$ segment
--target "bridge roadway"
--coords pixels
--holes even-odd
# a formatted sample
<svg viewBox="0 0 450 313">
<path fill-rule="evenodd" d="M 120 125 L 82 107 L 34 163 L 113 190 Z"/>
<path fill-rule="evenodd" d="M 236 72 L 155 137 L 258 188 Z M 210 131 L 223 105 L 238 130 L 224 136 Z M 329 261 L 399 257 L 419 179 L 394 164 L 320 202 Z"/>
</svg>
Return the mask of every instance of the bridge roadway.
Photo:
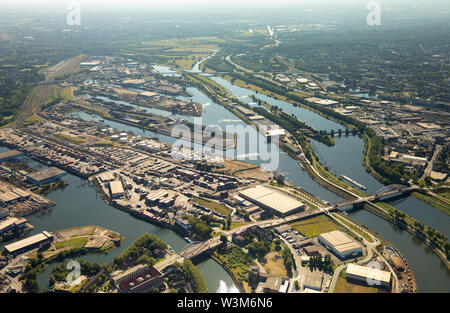
<svg viewBox="0 0 450 313">
<path fill-rule="evenodd" d="M 185 249 L 177 253 L 170 255 L 165 259 L 153 266 L 160 271 L 173 264 L 176 262 L 182 263 L 185 259 L 191 259 L 209 250 L 212 250 L 221 244 L 220 236 L 215 236 L 209 240 L 191 245 Z M 228 240 L 230 241 L 233 234 L 241 232 L 248 228 L 256 225 L 262 228 L 274 227 L 281 224 L 292 222 L 296 220 L 317 215 L 324 213 L 328 213 L 327 209 L 323 208 L 322 209 L 313 211 L 305 211 L 294 214 L 287 217 L 262 221 L 257 222 L 245 225 L 242 226 L 229 231 L 222 231 L 223 234 L 227 236 Z"/>
<path fill-rule="evenodd" d="M 418 187 L 407 187 L 400 189 L 396 189 L 389 191 L 385 192 L 377 193 L 374 195 L 363 197 L 358 196 L 356 199 L 346 200 L 339 202 L 337 202 L 325 209 L 328 211 L 339 208 L 345 206 L 359 204 L 357 203 L 370 202 L 376 200 L 382 197 L 391 196 L 392 196 L 396 194 L 401 194 L 414 190 L 418 189 Z"/>
<path fill-rule="evenodd" d="M 241 232 L 248 228 L 256 225 L 262 228 L 274 227 L 286 223 L 293 222 L 299 219 L 310 217 L 324 213 L 326 214 L 343 206 L 352 205 L 359 203 L 368 202 L 375 200 L 381 197 L 394 195 L 400 193 L 404 193 L 418 188 L 394 185 L 385 187 L 386 191 L 378 192 L 374 195 L 363 197 L 358 197 L 355 199 L 339 202 L 327 207 L 324 207 L 314 211 L 310 210 L 301 212 L 282 218 L 273 219 L 256 222 L 239 227 L 229 231 L 222 231 L 223 234 L 227 236 L 228 240 L 230 241 L 233 234 Z M 177 253 L 171 255 L 159 263 L 154 266 L 160 271 L 176 262 L 182 262 L 187 259 L 191 259 L 209 250 L 212 250 L 221 244 L 220 236 L 216 236 L 206 241 L 197 243 L 196 243 L 189 246 L 185 249 Z"/>
</svg>

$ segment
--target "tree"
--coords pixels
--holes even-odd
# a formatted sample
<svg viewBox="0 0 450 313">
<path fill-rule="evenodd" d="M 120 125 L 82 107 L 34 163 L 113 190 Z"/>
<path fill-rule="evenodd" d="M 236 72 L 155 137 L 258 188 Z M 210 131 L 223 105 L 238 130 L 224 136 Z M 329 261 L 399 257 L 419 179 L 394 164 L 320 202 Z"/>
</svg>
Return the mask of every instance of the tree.
<svg viewBox="0 0 450 313">
<path fill-rule="evenodd" d="M 266 240 L 258 242 L 253 242 L 248 245 L 247 248 L 250 254 L 254 255 L 255 256 L 259 259 L 262 259 L 270 250 L 270 242 Z"/>
<path fill-rule="evenodd" d="M 228 214 L 227 217 L 227 223 L 226 221 L 227 225 L 227 226 L 228 231 L 231 227 L 232 222 L 231 215 L 232 214 Z"/>
<path fill-rule="evenodd" d="M 220 239 L 222 243 L 223 246 L 226 246 L 228 241 L 228 239 L 226 235 L 222 234 L 220 237 Z"/>
<path fill-rule="evenodd" d="M 192 285 L 193 289 L 195 293 L 207 293 L 208 291 L 206 284 L 202 275 L 200 271 L 193 265 L 192 261 L 188 260 L 185 260 L 182 265 L 181 268 L 186 278 Z"/>
</svg>

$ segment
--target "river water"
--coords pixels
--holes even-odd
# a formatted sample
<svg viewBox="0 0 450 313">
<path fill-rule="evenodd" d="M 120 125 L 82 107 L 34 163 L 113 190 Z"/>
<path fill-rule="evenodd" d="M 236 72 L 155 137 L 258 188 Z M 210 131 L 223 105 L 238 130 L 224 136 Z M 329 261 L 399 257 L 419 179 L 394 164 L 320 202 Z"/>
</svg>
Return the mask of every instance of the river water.
<svg viewBox="0 0 450 313">
<path fill-rule="evenodd" d="M 64 179 L 70 183 L 65 189 L 52 192 L 48 198 L 57 203 L 50 214 L 41 216 L 30 216 L 29 220 L 35 227 L 34 233 L 44 230 L 53 231 L 73 226 L 94 224 L 117 231 L 126 238 L 121 247 L 114 249 L 107 255 L 88 255 L 85 259 L 102 263 L 106 263 L 128 246 L 140 235 L 146 232 L 153 233 L 169 244 L 177 251 L 183 248 L 186 243 L 181 237 L 169 230 L 163 229 L 132 217 L 126 213 L 108 206 L 87 183 L 87 181 L 69 174 Z M 350 213 L 351 217 L 391 241 L 406 257 L 416 277 L 419 292 L 450 292 L 450 273 L 439 258 L 423 244 L 402 230 L 366 211 L 361 210 Z M 369 192 L 373 192 L 383 186 L 367 173 L 361 163 L 363 147 L 363 141 L 358 137 L 351 136 L 339 138 L 335 136 L 336 145 L 331 148 L 312 140 L 313 146 L 322 163 L 335 173 L 349 176 L 367 187 Z M 248 103 L 252 102 L 250 95 L 254 95 L 258 98 L 281 108 L 286 112 L 295 116 L 309 125 L 319 130 L 344 129 L 340 125 L 306 109 L 297 107 L 285 102 L 233 85 L 220 77 L 210 77 L 215 81 L 231 91 L 233 95 Z M 329 202 L 342 199 L 321 186 L 309 177 L 290 156 L 280 150 L 278 172 L 284 174 L 287 180 L 320 198 Z M 399 209 L 448 235 L 450 223 L 448 216 L 412 196 L 389 203 Z M 245 125 L 238 117 L 214 102 L 196 88 L 186 88 L 191 97 L 180 97 L 204 104 L 202 120 L 203 125 L 216 124 L 224 129 L 228 125 Z M 198 265 L 211 292 L 222 291 L 232 291 L 236 288 L 230 276 L 214 260 L 210 259 Z M 137 135 L 156 137 L 162 142 L 173 144 L 177 139 L 116 122 L 105 120 L 105 124 L 120 130 L 131 131 Z M 44 288 L 53 267 L 49 267 L 39 278 L 41 284 Z M 73 113 L 86 120 L 99 120 L 100 117 L 81 112 Z M 174 72 L 162 65 L 159 70 L 171 76 Z M 261 134 L 252 128 L 254 133 L 250 129 L 251 138 L 260 138 Z M 262 159 L 248 160 L 248 162 L 264 166 Z M 248 141 L 239 137 L 238 143 L 248 148 Z M 177 116 L 193 122 L 193 117 Z M 33 167 L 43 166 L 33 161 Z M 147 109 L 151 112 L 161 114 L 153 109 Z M 233 150 L 235 156 L 239 153 Z M 198 64 L 193 68 L 198 69 Z"/>
<path fill-rule="evenodd" d="M 84 259 L 102 264 L 111 262 L 113 258 L 129 246 L 141 235 L 145 233 L 151 233 L 156 235 L 168 244 L 176 251 L 182 250 L 187 244 L 185 240 L 174 232 L 170 230 L 158 227 L 142 220 L 133 217 L 127 213 L 109 206 L 101 198 L 94 187 L 89 185 L 88 181 L 68 173 L 63 179 L 70 184 L 63 189 L 57 190 L 46 196 L 49 199 L 56 203 L 49 213 L 44 215 L 37 214 L 27 217 L 28 221 L 36 228 L 26 236 L 29 236 L 46 230 L 55 231 L 75 226 L 96 225 L 119 232 L 125 239 L 120 246 L 112 250 L 107 254 L 82 256 Z M 208 289 L 212 292 L 217 291 L 221 285 L 220 280 L 232 288 L 235 286 L 230 276 L 220 265 L 210 258 L 198 265 L 200 269 L 205 269 L 202 273 L 205 277 Z M 47 268 L 39 277 L 41 290 L 45 290 L 48 285 L 48 279 L 54 266 L 58 265 L 58 263 Z M 28 164 L 33 168 L 42 169 L 47 167 L 27 157 Z M 211 275 L 213 272 L 217 280 L 207 279 Z M 7 147 L 0 147 L 0 152 L 7 151 Z"/>
<path fill-rule="evenodd" d="M 408 233 L 399 229 L 386 221 L 364 210 L 354 211 L 349 214 L 353 219 L 368 227 L 393 243 L 404 255 L 408 261 L 416 277 L 419 292 L 450 292 L 450 273 L 438 256 L 422 243 L 414 238 Z M 336 146 L 330 147 L 312 140 L 312 144 L 322 163 L 337 175 L 344 174 L 352 178 L 367 187 L 367 191 L 372 193 L 384 186 L 368 173 L 362 165 L 362 159 L 364 144 L 362 139 L 356 136 L 334 136 Z M 253 102 L 249 96 L 253 95 L 262 100 L 279 107 L 287 113 L 295 115 L 298 119 L 319 130 L 334 130 L 343 129 L 344 127 L 317 114 L 299 107 L 295 107 L 289 103 L 234 85 L 222 78 L 216 77 L 210 77 L 227 89 L 235 96 L 248 103 Z M 440 231 L 450 238 L 450 216 L 430 206 L 419 199 L 410 196 L 398 200 L 388 201 L 389 204 L 418 219 L 424 223 Z M 286 176 L 290 182 L 308 191 L 322 199 L 334 202 L 337 196 L 330 197 L 323 192 L 324 188 L 317 184 L 312 184 L 309 175 L 297 177 L 298 171 L 292 168 L 290 163 L 280 162 L 280 171 L 294 174 Z"/>
<path fill-rule="evenodd" d="M 450 291 L 450 274 L 439 258 L 423 244 L 419 242 L 407 233 L 399 229 L 387 222 L 365 211 L 356 211 L 351 213 L 351 217 L 383 236 L 394 244 L 406 257 L 416 277 L 419 292 Z M 337 175 L 344 174 L 354 179 L 368 188 L 367 192 L 374 192 L 383 186 L 365 170 L 361 163 L 363 150 L 363 140 L 356 136 L 335 136 L 336 145 L 331 148 L 312 140 L 313 146 L 322 163 Z M 247 103 L 251 103 L 251 95 L 281 108 L 286 112 L 295 116 L 309 125 L 319 130 L 343 129 L 342 126 L 319 115 L 300 107 L 295 107 L 289 103 L 272 98 L 232 84 L 220 77 L 210 77 L 227 89 L 235 96 Z M 298 166 L 297 162 L 284 152 L 280 151 L 278 172 L 284 174 L 287 180 L 320 198 L 329 202 L 337 201 L 341 198 L 318 184 Z M 449 234 L 449 217 L 445 214 L 411 196 L 399 200 L 391 201 L 390 204 L 431 226 L 447 235 Z M 204 113 L 202 117 L 203 125 L 216 124 L 224 128 L 231 123 L 240 123 L 239 118 L 219 105 L 215 103 L 196 88 L 191 87 L 186 90 L 193 96 L 185 99 L 191 99 L 204 105 Z M 168 136 L 163 136 L 118 123 L 105 121 L 106 124 L 119 129 L 132 131 L 137 134 L 155 136 L 164 142 L 172 143 L 177 140 Z M 249 162 L 261 165 L 261 160 L 246 160 Z M 94 118 L 86 115 L 82 117 L 88 119 Z M 190 117 L 182 117 L 191 121 Z M 256 136 L 260 136 L 256 130 Z M 243 143 L 248 146 L 247 142 Z"/>
</svg>

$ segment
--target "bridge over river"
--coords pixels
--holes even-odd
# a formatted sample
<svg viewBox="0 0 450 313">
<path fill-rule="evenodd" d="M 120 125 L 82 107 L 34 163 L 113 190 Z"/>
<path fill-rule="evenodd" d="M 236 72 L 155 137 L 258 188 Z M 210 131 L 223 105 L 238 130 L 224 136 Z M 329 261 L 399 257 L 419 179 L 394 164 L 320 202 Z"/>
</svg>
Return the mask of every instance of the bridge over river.
<svg viewBox="0 0 450 313">
<path fill-rule="evenodd" d="M 200 242 L 194 242 L 186 246 L 186 248 L 179 252 L 171 255 L 155 265 L 155 268 L 162 271 L 169 266 L 177 262 L 181 263 L 187 259 L 192 259 L 205 253 L 210 253 L 222 243 L 219 236 L 216 236 L 206 241 Z M 223 231 L 222 233 L 227 236 L 228 240 L 230 241 L 233 234 L 242 232 L 251 227 L 258 226 L 262 228 L 268 228 L 277 226 L 286 223 L 294 222 L 294 221 L 321 214 L 326 213 L 326 209 L 322 209 L 318 210 L 310 210 L 297 213 L 284 218 L 272 219 L 251 223 L 234 229 L 229 231 Z"/>
<path fill-rule="evenodd" d="M 385 186 L 377 191 L 374 195 L 372 195 L 365 197 L 359 197 L 355 199 L 345 200 L 340 201 L 332 204 L 331 206 L 327 208 L 327 211 L 333 210 L 340 209 L 344 207 L 351 206 L 355 207 L 363 203 L 375 201 L 379 201 L 382 198 L 396 196 L 409 193 L 420 188 L 416 187 L 410 187 L 402 185 L 396 184 L 391 185 Z"/>
<path fill-rule="evenodd" d="M 379 200 L 382 197 L 388 197 L 409 192 L 418 188 L 401 185 L 390 185 L 382 188 L 373 195 L 365 197 L 359 197 L 355 199 L 345 200 L 335 203 L 328 207 L 322 208 L 318 210 L 310 210 L 297 213 L 286 217 L 261 221 L 248 224 L 223 233 L 230 240 L 233 234 L 241 232 L 251 227 L 256 226 L 263 228 L 268 228 L 277 226 L 282 224 L 287 223 L 321 214 L 328 214 L 329 211 L 333 211 L 349 205 L 355 206 L 361 203 Z M 154 266 L 160 271 L 162 271 L 169 266 L 177 262 L 181 263 L 187 259 L 192 259 L 205 253 L 210 253 L 222 243 L 219 236 L 216 236 L 206 241 L 189 243 L 181 252 L 170 255 L 165 259 Z"/>
</svg>

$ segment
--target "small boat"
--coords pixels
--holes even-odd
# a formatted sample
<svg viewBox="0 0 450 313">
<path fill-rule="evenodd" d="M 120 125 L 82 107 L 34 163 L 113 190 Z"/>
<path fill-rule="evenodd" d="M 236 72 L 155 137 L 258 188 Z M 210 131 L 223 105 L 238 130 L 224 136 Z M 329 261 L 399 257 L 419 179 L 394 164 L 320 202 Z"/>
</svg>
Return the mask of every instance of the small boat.
<svg viewBox="0 0 450 313">
<path fill-rule="evenodd" d="M 184 238 L 188 243 L 192 243 L 192 242 L 188 237 L 184 237 Z"/>
</svg>

